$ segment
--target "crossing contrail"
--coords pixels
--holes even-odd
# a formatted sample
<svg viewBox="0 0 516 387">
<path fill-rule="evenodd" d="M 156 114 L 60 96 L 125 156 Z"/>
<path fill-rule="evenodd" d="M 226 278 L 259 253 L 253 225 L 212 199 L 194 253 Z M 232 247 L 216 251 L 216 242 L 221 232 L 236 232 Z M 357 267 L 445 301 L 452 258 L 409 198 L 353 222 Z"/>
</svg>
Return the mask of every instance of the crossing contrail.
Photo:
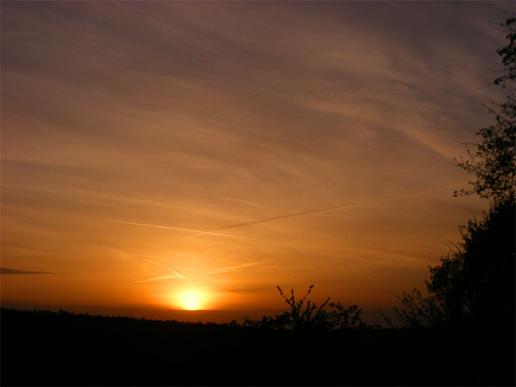
<svg viewBox="0 0 516 387">
<path fill-rule="evenodd" d="M 202 235 L 202 234 L 218 236 L 232 238 L 238 238 L 237 236 L 221 233 L 214 231 L 206 231 L 186 228 L 169 226 L 150 224 L 133 222 L 115 221 L 107 221 L 111 223 L 131 225 L 154 228 L 171 230 L 187 232 L 191 232 L 197 234 Z"/>
<path fill-rule="evenodd" d="M 186 276 L 171 268 L 160 264 L 146 257 L 141 257 L 146 261 L 155 264 L 160 267 L 172 272 L 172 274 L 157 276 L 141 280 L 134 281 L 131 283 L 140 283 L 160 281 L 172 279 L 187 279 Z M 198 273 L 197 275 L 210 275 L 226 273 L 238 271 L 247 268 L 256 266 L 271 260 L 264 260 L 260 261 L 245 263 L 240 265 L 236 265 L 224 267 L 217 269 L 205 272 Z"/>
<path fill-rule="evenodd" d="M 408 199 L 430 193 L 440 191 L 454 187 L 463 182 L 452 184 L 416 192 L 399 197 L 381 200 L 371 200 L 363 203 L 349 204 L 314 209 L 294 212 L 275 216 L 251 220 L 244 222 L 229 225 L 212 230 L 207 231 L 184 228 L 149 224 L 132 222 L 112 221 L 112 223 L 124 224 L 151 227 L 163 229 L 167 229 L 188 232 L 194 233 L 179 240 L 181 241 L 204 235 L 212 235 L 233 238 L 239 237 L 221 232 L 222 231 L 229 230 L 253 225 L 265 223 L 291 218 L 331 211 L 355 208 L 371 205 L 380 204 L 396 201 Z"/>
<path fill-rule="evenodd" d="M 172 275 L 168 275 L 169 277 L 174 278 L 186 279 L 186 276 L 181 273 L 173 268 L 169 266 L 164 265 L 156 261 L 155 260 L 145 256 L 140 257 L 145 261 L 150 263 L 156 266 L 166 270 L 172 273 Z"/>
<path fill-rule="evenodd" d="M 328 207 L 309 210 L 294 212 L 276 216 L 252 220 L 222 227 L 211 231 L 212 232 L 218 232 L 258 224 L 266 223 L 279 220 L 297 217 L 307 215 L 324 212 L 345 209 L 355 208 L 373 204 L 381 204 L 401 200 L 408 199 L 426 194 L 451 188 L 458 185 L 458 183 L 421 191 L 420 191 L 400 197 L 381 200 L 373 200 L 361 203 L 354 204 L 350 204 Z"/>
<path fill-rule="evenodd" d="M 120 250 L 104 246 L 104 248 L 114 253 L 118 256 L 126 260 L 137 262 L 145 262 L 153 265 L 168 273 L 160 276 L 142 280 L 135 281 L 131 281 L 128 283 L 135 283 L 148 282 L 167 279 L 179 279 L 183 280 L 187 279 L 187 276 L 170 266 L 162 264 L 153 258 L 143 255 L 126 254 L 126 253 Z"/>
</svg>

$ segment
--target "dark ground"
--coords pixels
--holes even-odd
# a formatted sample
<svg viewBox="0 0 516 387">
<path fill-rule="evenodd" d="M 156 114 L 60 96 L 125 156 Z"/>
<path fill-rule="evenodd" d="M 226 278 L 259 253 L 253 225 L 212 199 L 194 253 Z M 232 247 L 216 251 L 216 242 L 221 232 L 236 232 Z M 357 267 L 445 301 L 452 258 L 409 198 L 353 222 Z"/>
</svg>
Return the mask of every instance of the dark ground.
<svg viewBox="0 0 516 387">
<path fill-rule="evenodd" d="M 113 318 L 50 312 L 32 312 L 1 309 L 1 385 L 515 385 L 514 332 L 504 333 L 494 330 L 487 332 L 456 330 L 404 329 L 369 329 L 358 331 L 329 332 L 299 331 L 280 331 L 215 324 L 200 324 L 158 321 L 127 318 Z"/>
</svg>

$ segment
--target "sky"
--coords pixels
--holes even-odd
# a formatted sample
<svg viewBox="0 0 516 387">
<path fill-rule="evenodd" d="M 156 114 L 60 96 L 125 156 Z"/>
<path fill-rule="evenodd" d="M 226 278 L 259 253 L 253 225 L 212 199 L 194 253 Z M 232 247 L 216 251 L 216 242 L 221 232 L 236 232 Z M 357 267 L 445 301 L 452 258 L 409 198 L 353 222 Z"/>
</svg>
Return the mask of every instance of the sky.
<svg viewBox="0 0 516 387">
<path fill-rule="evenodd" d="M 467 186 L 468 176 L 456 166 L 455 158 L 464 155 L 464 143 L 475 141 L 475 131 L 493 121 L 484 105 L 500 97 L 492 81 L 502 67 L 495 51 L 505 43 L 498 24 L 506 18 L 513 2 L 110 2 L 17 2 L 1 2 L 1 244 L 0 299 L 3 304 L 64 305 L 111 307 L 152 307 L 169 309 L 272 310 L 282 308 L 276 285 L 302 292 L 313 283 L 315 300 L 327 297 L 366 308 L 389 308 L 403 291 L 424 287 L 429 265 L 435 265 L 460 238 L 459 225 L 481 214 L 487 203 L 474 197 L 453 198 L 453 191 Z"/>
</svg>

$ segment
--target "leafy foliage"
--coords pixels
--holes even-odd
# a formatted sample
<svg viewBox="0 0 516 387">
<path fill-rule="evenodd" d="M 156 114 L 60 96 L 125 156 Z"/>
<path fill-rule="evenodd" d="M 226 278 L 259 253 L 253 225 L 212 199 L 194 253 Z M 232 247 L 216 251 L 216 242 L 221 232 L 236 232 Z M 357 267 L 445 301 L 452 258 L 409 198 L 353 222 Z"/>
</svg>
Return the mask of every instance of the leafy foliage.
<svg viewBox="0 0 516 387">
<path fill-rule="evenodd" d="M 503 75 L 495 79 L 494 83 L 504 88 L 509 86 L 510 90 L 505 102 L 500 104 L 495 108 L 490 108 L 489 112 L 495 116 L 495 123 L 489 127 L 480 129 L 477 134 L 481 139 L 481 143 L 471 144 L 467 149 L 468 159 L 458 158 L 458 165 L 476 178 L 470 182 L 471 189 L 458 191 L 454 194 L 465 195 L 475 193 L 482 197 L 497 200 L 503 200 L 509 197 L 514 197 L 516 189 L 516 97 L 514 85 L 516 78 L 516 18 L 510 18 L 502 25 L 507 32 L 506 37 L 508 41 L 507 45 L 496 52 L 502 57 L 502 63 L 504 67 Z"/>
<path fill-rule="evenodd" d="M 496 51 L 502 58 L 502 63 L 504 66 L 504 73 L 502 76 L 495 79 L 495 84 L 505 86 L 507 81 L 512 81 L 516 80 L 516 18 L 513 17 L 508 19 L 502 24 L 502 28 L 506 31 L 506 38 L 509 42 L 506 46 Z"/>
<path fill-rule="evenodd" d="M 516 181 L 516 98 L 514 84 L 516 77 L 516 18 L 510 18 L 503 24 L 508 41 L 507 45 L 496 52 L 501 56 L 504 67 L 503 75 L 495 79 L 494 83 L 504 88 L 512 86 L 505 102 L 489 111 L 496 116 L 494 124 L 477 132 L 482 141 L 467 149 L 469 160 L 459 159 L 458 165 L 475 177 L 470 190 L 463 190 L 455 194 L 477 194 L 481 197 L 490 199 L 491 205 L 489 211 L 482 221 L 472 220 L 461 230 L 462 240 L 449 255 L 441 259 L 440 265 L 430 268 L 430 280 L 426 282 L 427 296 L 422 296 L 421 291 L 415 290 L 400 297 L 401 307 L 395 310 L 396 318 L 405 326 L 437 325 L 460 326 L 469 325 L 495 328 L 494 324 L 514 330 L 515 310 L 515 203 Z"/>
<path fill-rule="evenodd" d="M 367 327 L 361 318 L 362 310 L 355 304 L 345 307 L 339 302 L 331 302 L 329 297 L 322 304 L 318 305 L 309 298 L 314 285 L 310 285 L 306 294 L 298 300 L 292 288 L 288 297 L 279 286 L 277 287 L 280 295 L 289 307 L 289 310 L 275 316 L 263 316 L 263 318 L 257 321 L 253 321 L 248 319 L 243 324 L 247 326 L 262 327 L 291 330 L 308 329 L 326 329 L 330 330 L 351 329 L 357 329 Z"/>
<path fill-rule="evenodd" d="M 414 289 L 410 292 L 404 292 L 402 296 L 397 298 L 401 304 L 400 308 L 396 307 L 394 309 L 395 318 L 400 322 L 403 327 L 415 328 L 423 326 L 434 326 L 441 325 L 442 319 L 442 314 L 440 309 L 432 297 L 424 297 L 419 289 Z M 392 327 L 396 325 L 383 313 L 383 316 L 388 325 Z"/>
<path fill-rule="evenodd" d="M 516 123 L 515 119 L 516 115 L 514 100 L 501 105 L 501 113 L 496 115 L 496 124 L 480 130 L 477 134 L 482 138 L 482 142 L 475 145 L 475 149 L 467 148 L 469 160 L 459 159 L 458 165 L 477 178 L 470 182 L 472 189 L 459 191 L 455 194 L 468 194 L 475 193 L 484 198 L 492 198 L 496 200 L 506 197 L 514 196 L 516 185 Z"/>
<path fill-rule="evenodd" d="M 462 232 L 462 240 L 453 252 L 441 259 L 441 264 L 430 268 L 430 279 L 426 284 L 428 296 L 423 296 L 417 289 L 400 297 L 401 307 L 395 309 L 396 318 L 406 327 L 444 325 L 452 326 L 493 326 L 514 328 L 515 318 L 515 227 L 515 201 L 510 198 L 504 201 L 498 201 L 490 210 L 482 221 L 470 220 Z"/>
</svg>

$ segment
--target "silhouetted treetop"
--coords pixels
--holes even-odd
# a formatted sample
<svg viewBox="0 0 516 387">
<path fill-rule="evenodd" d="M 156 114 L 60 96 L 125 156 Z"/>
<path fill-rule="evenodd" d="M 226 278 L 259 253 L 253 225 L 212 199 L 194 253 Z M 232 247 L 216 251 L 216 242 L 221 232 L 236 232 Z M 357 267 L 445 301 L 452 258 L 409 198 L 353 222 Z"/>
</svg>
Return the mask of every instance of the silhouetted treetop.
<svg viewBox="0 0 516 387">
<path fill-rule="evenodd" d="M 513 198 L 516 190 L 516 152 L 515 147 L 516 139 L 515 135 L 516 129 L 516 97 L 514 85 L 516 78 L 516 18 L 510 18 L 502 25 L 507 32 L 506 37 L 508 41 L 507 45 L 496 52 L 502 57 L 502 63 L 504 67 L 503 75 L 495 79 L 494 83 L 504 88 L 509 86 L 510 90 L 505 101 L 494 108 L 490 108 L 489 112 L 495 116 L 495 123 L 488 127 L 480 129 L 477 133 L 481 140 L 479 143 L 470 144 L 467 148 L 468 159 L 458 158 L 458 165 L 475 178 L 470 184 L 471 188 L 467 190 L 462 190 L 454 194 L 458 195 L 477 194 L 481 197 L 495 200 L 502 200 L 509 197 Z"/>
<path fill-rule="evenodd" d="M 426 283 L 427 295 L 423 296 L 419 290 L 415 289 L 411 292 L 405 293 L 400 298 L 401 306 L 393 310 L 399 322 L 404 326 L 408 327 L 445 325 L 458 327 L 467 326 L 481 327 L 485 329 L 514 330 L 515 318 L 515 220 L 515 202 L 511 198 L 504 201 L 497 201 L 482 220 L 470 220 L 462 230 L 462 238 L 453 251 L 441 259 L 441 264 L 430 268 L 430 279 Z"/>
<path fill-rule="evenodd" d="M 423 296 L 417 289 L 400 297 L 401 307 L 394 310 L 397 318 L 404 326 L 441 325 L 461 327 L 470 326 L 500 330 L 507 334 L 514 331 L 515 317 L 515 215 L 516 165 L 515 139 L 516 125 L 516 98 L 514 84 L 516 77 L 516 18 L 507 20 L 503 25 L 507 33 L 508 44 L 496 52 L 501 56 L 504 67 L 504 74 L 495 80 L 495 84 L 504 87 L 511 86 L 506 101 L 489 112 L 495 115 L 495 124 L 476 132 L 482 141 L 467 148 L 469 159 L 459 159 L 458 165 L 474 177 L 470 190 L 461 190 L 460 194 L 476 194 L 491 201 L 489 210 L 481 220 L 472 219 L 461 229 L 462 239 L 448 255 L 442 258 L 440 264 L 430 268 L 430 279 L 426 283 L 427 295 Z"/>
<path fill-rule="evenodd" d="M 503 28 L 506 32 L 506 39 L 508 40 L 508 44 L 504 47 L 496 51 L 502 58 L 502 63 L 504 66 L 504 74 L 494 80 L 495 84 L 505 86 L 506 82 L 516 80 L 516 44 L 515 46 L 516 38 L 516 18 L 508 18 L 504 23 L 501 24 Z"/>
</svg>

